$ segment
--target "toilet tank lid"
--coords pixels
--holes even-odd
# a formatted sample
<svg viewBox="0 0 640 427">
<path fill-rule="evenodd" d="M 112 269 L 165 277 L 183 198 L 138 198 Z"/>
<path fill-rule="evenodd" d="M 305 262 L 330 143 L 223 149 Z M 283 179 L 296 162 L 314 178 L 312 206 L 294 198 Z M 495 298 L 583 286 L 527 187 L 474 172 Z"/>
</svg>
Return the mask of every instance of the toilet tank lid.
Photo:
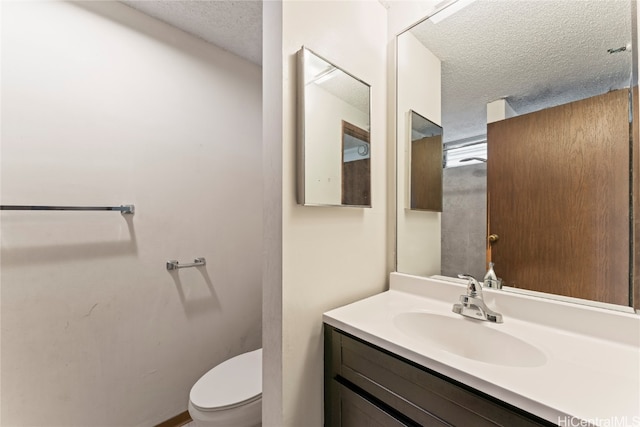
<svg viewBox="0 0 640 427">
<path fill-rule="evenodd" d="M 244 402 L 253 400 L 262 393 L 262 348 L 233 357 L 214 367 L 200 378 L 193 386 L 190 393 L 190 400 L 193 405 L 202 410 L 211 410 L 228 408 L 236 406 Z"/>
</svg>

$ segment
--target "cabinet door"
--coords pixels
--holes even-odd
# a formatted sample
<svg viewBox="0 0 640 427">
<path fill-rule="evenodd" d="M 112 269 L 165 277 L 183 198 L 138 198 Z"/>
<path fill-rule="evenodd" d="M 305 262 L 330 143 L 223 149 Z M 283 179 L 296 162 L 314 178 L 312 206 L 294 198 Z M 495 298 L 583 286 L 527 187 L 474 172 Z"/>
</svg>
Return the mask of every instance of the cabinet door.
<svg viewBox="0 0 640 427">
<path fill-rule="evenodd" d="M 393 427 L 408 426 L 389 414 L 341 384 L 337 385 L 339 393 L 341 417 L 340 415 L 341 427 Z"/>
</svg>

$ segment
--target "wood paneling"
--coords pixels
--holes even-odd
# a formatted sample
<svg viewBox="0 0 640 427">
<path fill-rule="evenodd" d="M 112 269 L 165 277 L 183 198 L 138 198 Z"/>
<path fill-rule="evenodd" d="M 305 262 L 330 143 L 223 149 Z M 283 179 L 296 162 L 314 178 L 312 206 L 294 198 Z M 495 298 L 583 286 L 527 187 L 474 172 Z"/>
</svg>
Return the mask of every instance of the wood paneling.
<svg viewBox="0 0 640 427">
<path fill-rule="evenodd" d="M 443 176 L 442 159 L 443 155 L 442 136 L 439 135 L 416 140 L 411 142 L 410 192 L 410 209 L 442 212 L 443 196 Z"/>
<path fill-rule="evenodd" d="M 368 150 L 370 150 L 370 136 L 368 132 L 343 120 L 342 125 L 343 143 L 342 152 L 343 150 L 342 166 L 342 193 L 341 202 L 343 205 L 360 206 L 371 206 L 371 181 L 370 158 L 347 162 L 344 161 L 344 135 L 349 135 L 367 143 Z"/>
<path fill-rule="evenodd" d="M 367 206 L 371 205 L 370 188 L 370 159 L 365 159 L 349 162 L 343 162 L 342 177 L 342 205 L 354 205 Z"/>
<path fill-rule="evenodd" d="M 499 274 L 509 286 L 623 305 L 629 305 L 629 147 L 628 90 L 619 90 L 595 97 L 494 123 L 488 125 L 488 201 L 490 225 L 487 234 L 498 234 L 500 239 L 491 247 L 491 255 Z"/>
</svg>

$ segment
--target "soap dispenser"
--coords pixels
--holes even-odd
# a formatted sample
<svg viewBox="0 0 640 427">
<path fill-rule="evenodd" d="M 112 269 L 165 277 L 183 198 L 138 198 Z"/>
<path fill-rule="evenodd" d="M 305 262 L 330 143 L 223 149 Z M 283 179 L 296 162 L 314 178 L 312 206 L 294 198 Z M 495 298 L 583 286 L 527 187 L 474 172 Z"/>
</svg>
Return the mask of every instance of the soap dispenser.
<svg viewBox="0 0 640 427">
<path fill-rule="evenodd" d="M 483 283 L 484 287 L 496 289 L 502 289 L 502 280 L 498 278 L 494 270 L 494 263 L 489 261 L 489 269 L 484 277 Z"/>
</svg>

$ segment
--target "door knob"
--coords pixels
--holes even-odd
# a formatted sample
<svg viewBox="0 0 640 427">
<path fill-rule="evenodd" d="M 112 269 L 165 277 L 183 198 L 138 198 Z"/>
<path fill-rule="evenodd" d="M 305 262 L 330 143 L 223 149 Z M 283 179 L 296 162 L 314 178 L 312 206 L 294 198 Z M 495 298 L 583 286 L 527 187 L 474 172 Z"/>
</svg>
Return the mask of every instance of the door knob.
<svg viewBox="0 0 640 427">
<path fill-rule="evenodd" d="M 496 234 L 492 234 L 488 236 L 488 239 L 489 243 L 494 243 L 498 241 L 499 240 L 499 236 Z"/>
</svg>

